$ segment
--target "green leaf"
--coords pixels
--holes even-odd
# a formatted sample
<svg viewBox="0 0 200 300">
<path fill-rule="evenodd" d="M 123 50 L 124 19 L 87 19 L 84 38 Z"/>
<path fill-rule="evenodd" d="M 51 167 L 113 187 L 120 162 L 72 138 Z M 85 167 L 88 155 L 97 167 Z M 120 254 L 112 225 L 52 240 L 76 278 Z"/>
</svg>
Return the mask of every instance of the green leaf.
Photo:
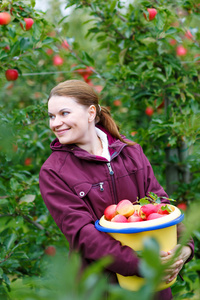
<svg viewBox="0 0 200 300">
<path fill-rule="evenodd" d="M 15 42 L 13 46 L 12 48 L 11 46 L 10 54 L 11 56 L 15 56 L 15 55 L 19 54 L 20 50 L 20 41 L 19 40 Z"/>
<path fill-rule="evenodd" d="M 165 70 L 167 79 L 171 76 L 172 72 L 172 66 L 170 65 L 165 65 Z"/>
<path fill-rule="evenodd" d="M 5 241 L 5 246 L 8 251 L 13 245 L 17 238 L 17 235 L 14 233 L 12 233 Z"/>
<path fill-rule="evenodd" d="M 10 182 L 10 186 L 13 191 L 15 191 L 19 189 L 20 185 L 16 179 L 15 178 L 11 178 Z"/>
<path fill-rule="evenodd" d="M 54 39 L 50 37 L 46 37 L 42 42 L 43 45 L 49 44 L 53 42 L 54 40 Z"/>
<path fill-rule="evenodd" d="M 19 204 L 23 203 L 24 202 L 29 203 L 34 201 L 36 197 L 36 195 L 28 194 L 26 195 L 25 195 L 19 200 Z"/>
<path fill-rule="evenodd" d="M 21 38 L 20 41 L 20 50 L 24 50 L 24 51 L 28 49 L 30 46 L 30 41 L 28 37 L 23 37 L 25 38 Z"/>
<path fill-rule="evenodd" d="M 124 60 L 124 58 L 128 49 L 129 48 L 126 48 L 122 50 L 119 54 L 119 61 L 121 65 L 123 64 Z"/>
<path fill-rule="evenodd" d="M 165 14 L 161 12 L 159 12 L 156 16 L 155 21 L 156 19 L 156 26 L 157 26 L 159 30 L 163 30 L 164 26 L 166 21 Z"/>
<path fill-rule="evenodd" d="M 0 278 L 2 278 L 3 273 L 4 273 L 2 268 L 0 268 Z"/>
<path fill-rule="evenodd" d="M 87 65 L 91 65 L 89 64 L 94 65 L 94 60 L 93 59 L 87 52 L 83 51 L 82 50 L 83 59 L 86 64 Z"/>
<path fill-rule="evenodd" d="M 3 51 L 0 53 L 0 60 L 4 60 L 2 59 L 8 57 L 8 54 Z"/>
<path fill-rule="evenodd" d="M 177 29 L 173 27 L 171 27 L 165 32 L 165 36 L 173 34 L 177 32 Z"/>
<path fill-rule="evenodd" d="M 21 251 L 17 251 L 13 253 L 12 258 L 25 259 L 29 259 L 29 258 L 25 252 Z"/>
</svg>

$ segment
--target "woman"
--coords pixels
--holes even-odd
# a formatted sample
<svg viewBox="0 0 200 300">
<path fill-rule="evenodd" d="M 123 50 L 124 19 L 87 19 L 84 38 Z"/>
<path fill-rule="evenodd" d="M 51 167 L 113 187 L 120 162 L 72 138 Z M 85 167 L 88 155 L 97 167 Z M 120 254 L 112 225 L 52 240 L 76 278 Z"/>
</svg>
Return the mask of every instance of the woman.
<svg viewBox="0 0 200 300">
<path fill-rule="evenodd" d="M 98 104 L 98 97 L 91 86 L 79 80 L 70 80 L 61 83 L 52 89 L 48 102 L 48 112 L 50 120 L 50 127 L 57 138 L 51 143 L 52 153 L 43 165 L 40 172 L 40 190 L 45 203 L 56 223 L 67 239 L 71 249 L 80 251 L 85 266 L 105 256 L 109 255 L 113 257 L 113 262 L 107 267 L 107 271 L 114 277 L 116 272 L 125 276 L 140 275 L 139 268 L 139 259 L 132 249 L 127 246 L 123 246 L 118 242 L 105 233 L 96 230 L 94 224 L 96 220 L 101 218 L 107 206 L 118 202 L 123 199 L 128 199 L 133 202 L 151 192 L 156 193 L 160 198 L 168 196 L 156 180 L 151 165 L 138 144 L 128 141 L 120 135 L 117 127 L 108 110 Z M 193 255 L 193 242 L 191 241 L 183 249 L 178 259 L 166 273 L 165 281 L 170 282 L 175 278 L 185 262 L 191 259 Z M 167 289 L 159 293 L 162 300 L 171 298 L 171 290 Z M 173 255 L 174 248 L 171 253 L 161 252 L 161 260 L 166 261 Z M 165 198 L 161 202 L 170 203 Z"/>
</svg>

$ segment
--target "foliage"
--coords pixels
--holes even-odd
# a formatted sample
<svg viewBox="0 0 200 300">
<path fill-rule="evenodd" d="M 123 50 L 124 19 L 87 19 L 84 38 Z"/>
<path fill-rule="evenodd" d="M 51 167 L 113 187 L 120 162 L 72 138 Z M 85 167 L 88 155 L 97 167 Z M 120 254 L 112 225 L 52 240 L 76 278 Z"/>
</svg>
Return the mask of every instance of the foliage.
<svg viewBox="0 0 200 300">
<path fill-rule="evenodd" d="M 64 256 L 68 254 L 68 245 L 65 237 L 61 234 L 47 210 L 40 195 L 38 184 L 39 169 L 50 153 L 49 144 L 53 137 L 48 127 L 46 100 L 52 87 L 61 81 L 73 78 L 83 79 L 99 93 L 101 105 L 107 106 L 111 111 L 123 134 L 141 144 L 153 166 L 158 180 L 168 191 L 169 195 L 179 202 L 185 202 L 188 207 L 195 201 L 199 204 L 200 186 L 199 132 L 200 124 L 200 105 L 199 83 L 200 73 L 199 52 L 200 34 L 199 30 L 200 8 L 197 0 L 159 1 L 79 0 L 64 1 L 69 11 L 68 15 L 63 16 L 58 1 L 50 1 L 54 8 L 46 13 L 34 9 L 35 1 L 0 1 L 0 10 L 12 13 L 9 25 L 0 25 L 0 160 L 0 222 L 1 226 L 0 239 L 1 246 L 0 257 L 0 293 L 5 296 L 15 283 L 26 281 L 25 300 L 31 292 L 30 287 L 35 289 L 35 296 L 31 295 L 32 299 L 50 298 L 49 287 L 52 283 L 47 271 L 41 281 L 34 278 L 43 276 L 47 264 L 45 250 L 51 244 L 57 249 L 65 247 Z M 190 230 L 195 240 L 195 259 L 184 268 L 183 273 L 185 282 L 178 281 L 172 290 L 177 297 L 191 297 L 198 285 L 200 236 L 198 226 Z M 84 283 L 83 300 L 93 287 L 96 299 L 106 290 L 103 278 L 99 286 L 94 286 L 98 280 L 88 276 Z M 11 68 L 17 69 L 20 75 L 16 81 L 8 82 L 5 77 L 5 71 Z M 150 7 L 155 7 L 158 12 L 154 20 L 150 21 L 146 20 L 143 14 Z M 127 298 L 131 295 L 114 287 L 111 292 L 113 299 Z M 20 25 L 26 17 L 34 18 L 34 24 L 29 31 L 23 30 Z M 183 56 L 177 55 L 177 48 L 180 44 L 186 48 L 187 54 Z M 58 55 L 64 60 L 59 66 L 54 64 L 54 55 Z M 145 110 L 148 106 L 153 108 L 153 116 L 146 115 Z M 152 286 L 152 281 L 146 291 L 147 299 Z M 70 272 L 74 274 L 78 270 L 69 265 Z M 146 258 L 153 255 L 150 248 Z M 80 298 L 80 294 L 75 295 Z"/>
</svg>

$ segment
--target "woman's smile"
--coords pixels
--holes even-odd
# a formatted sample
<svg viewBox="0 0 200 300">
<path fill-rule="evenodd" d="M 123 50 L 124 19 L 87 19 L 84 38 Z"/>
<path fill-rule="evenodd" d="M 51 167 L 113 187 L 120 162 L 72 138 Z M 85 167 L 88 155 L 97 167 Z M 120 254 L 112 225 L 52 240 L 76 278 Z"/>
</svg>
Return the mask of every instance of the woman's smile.
<svg viewBox="0 0 200 300">
<path fill-rule="evenodd" d="M 71 129 L 69 128 L 65 129 L 63 129 L 55 130 L 55 132 L 56 136 L 60 136 L 64 134 Z"/>
</svg>

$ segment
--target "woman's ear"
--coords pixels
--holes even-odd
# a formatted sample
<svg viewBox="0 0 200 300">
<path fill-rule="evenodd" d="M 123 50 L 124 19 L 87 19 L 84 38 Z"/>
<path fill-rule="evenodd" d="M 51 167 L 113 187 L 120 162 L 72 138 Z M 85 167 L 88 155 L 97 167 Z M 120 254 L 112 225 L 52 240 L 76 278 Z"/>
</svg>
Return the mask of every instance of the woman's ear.
<svg viewBox="0 0 200 300">
<path fill-rule="evenodd" d="M 88 110 L 89 116 L 88 120 L 90 124 L 94 119 L 95 121 L 96 113 L 96 109 L 95 105 L 91 105 Z"/>
</svg>

